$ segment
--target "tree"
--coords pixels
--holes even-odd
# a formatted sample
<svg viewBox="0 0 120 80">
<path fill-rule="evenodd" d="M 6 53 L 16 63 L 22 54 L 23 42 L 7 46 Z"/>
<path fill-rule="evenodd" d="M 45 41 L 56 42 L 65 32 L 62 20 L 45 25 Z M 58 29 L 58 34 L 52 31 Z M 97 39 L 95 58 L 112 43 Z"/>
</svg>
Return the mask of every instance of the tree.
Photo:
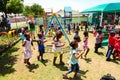
<svg viewBox="0 0 120 80">
<path fill-rule="evenodd" d="M 14 13 L 15 14 L 24 12 L 23 11 L 24 5 L 23 4 L 23 0 L 9 0 L 7 4 L 7 13 Z"/>
<path fill-rule="evenodd" d="M 32 6 L 25 6 L 23 14 L 26 16 L 32 15 L 35 16 L 42 16 L 42 15 L 44 11 L 44 10 L 41 6 L 37 4 L 33 4 Z"/>
<path fill-rule="evenodd" d="M 23 13 L 24 16 L 28 16 L 33 15 L 35 14 L 31 11 L 31 6 L 25 6 Z"/>
<path fill-rule="evenodd" d="M 20 13 L 24 10 L 22 10 L 24 6 L 23 5 L 23 1 L 25 0 L 0 0 L 0 12 L 6 13 L 5 14 L 7 17 L 7 13 Z"/>
<path fill-rule="evenodd" d="M 7 14 L 7 7 L 6 9 L 7 5 L 6 7 L 8 1 L 10 0 L 0 0 L 0 12 L 4 12 L 6 16 Z"/>
<path fill-rule="evenodd" d="M 33 4 L 31 7 L 31 11 L 34 12 L 34 15 L 42 15 L 42 14 L 44 10 L 41 6 L 37 4 Z"/>
</svg>

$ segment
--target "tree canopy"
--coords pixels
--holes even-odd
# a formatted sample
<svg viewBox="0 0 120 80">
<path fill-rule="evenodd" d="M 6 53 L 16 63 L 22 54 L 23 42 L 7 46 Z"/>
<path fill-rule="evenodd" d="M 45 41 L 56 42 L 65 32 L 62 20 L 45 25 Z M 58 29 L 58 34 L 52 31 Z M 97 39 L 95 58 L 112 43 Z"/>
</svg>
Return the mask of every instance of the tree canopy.
<svg viewBox="0 0 120 80">
<path fill-rule="evenodd" d="M 26 16 L 32 15 L 35 16 L 41 16 L 42 15 L 44 10 L 41 6 L 37 4 L 33 4 L 32 6 L 25 6 L 23 14 Z"/>
<path fill-rule="evenodd" d="M 14 14 L 18 13 L 22 13 L 23 12 L 24 4 L 23 6 L 23 1 L 21 0 L 9 0 L 7 4 L 7 13 L 14 13 Z"/>
<path fill-rule="evenodd" d="M 7 2 L 10 0 L 0 0 L 0 12 L 5 12 L 6 14 L 7 9 L 6 8 Z"/>
<path fill-rule="evenodd" d="M 23 2 L 25 0 L 0 0 L 0 12 L 4 12 L 6 16 L 7 13 L 22 13 L 24 7 Z"/>
</svg>

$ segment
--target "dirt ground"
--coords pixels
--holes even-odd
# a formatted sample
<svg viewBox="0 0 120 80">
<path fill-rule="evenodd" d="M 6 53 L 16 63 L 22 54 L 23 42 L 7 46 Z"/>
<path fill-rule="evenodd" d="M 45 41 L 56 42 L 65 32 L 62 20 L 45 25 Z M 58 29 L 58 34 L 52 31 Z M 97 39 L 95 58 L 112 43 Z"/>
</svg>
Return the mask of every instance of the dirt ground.
<svg viewBox="0 0 120 80">
<path fill-rule="evenodd" d="M 25 65 L 23 62 L 23 48 L 21 45 L 21 41 L 12 48 L 3 54 L 8 54 L 9 52 L 9 55 L 3 55 L 0 59 L 0 80 L 63 80 L 62 78 L 62 74 L 66 71 L 68 70 L 68 64 L 67 64 L 69 60 L 69 53 L 70 49 L 67 41 L 63 35 L 62 41 L 63 41 L 66 43 L 64 47 L 63 48 L 64 55 L 63 60 L 65 63 L 65 65 L 59 65 L 59 56 L 58 58 L 56 64 L 57 62 L 57 66 L 54 66 L 52 65 L 53 55 L 51 52 L 51 47 L 46 46 L 46 52 L 44 55 L 44 59 L 46 59 L 46 62 L 43 62 L 37 61 L 37 57 L 38 53 L 37 48 L 37 43 L 34 42 L 35 50 L 33 50 L 33 54 L 31 60 L 29 61 L 33 64 L 31 66 Z M 107 74 L 108 73 L 115 77 L 117 79 L 115 80 L 120 80 L 120 61 L 119 59 L 115 61 L 111 60 L 113 61 L 108 62 L 104 59 L 106 59 L 105 54 L 106 56 L 107 47 L 104 47 L 104 49 L 99 49 L 99 52 L 102 52 L 98 54 L 94 53 L 94 49 L 95 37 L 93 37 L 93 34 L 89 33 L 89 43 L 88 45 L 90 49 L 90 51 L 87 56 L 87 58 L 79 59 L 80 71 L 80 78 L 78 79 L 74 79 L 72 78 L 67 80 L 99 80 L 102 76 Z M 48 38 L 47 39 L 47 43 L 46 41 L 45 45 L 49 45 L 50 44 L 52 40 Z M 74 33 L 70 34 L 72 35 L 68 35 L 71 41 L 73 39 Z M 82 31 L 79 33 L 82 40 L 83 40 L 83 31 Z M 72 73 L 67 76 L 72 77 L 73 77 L 73 73 Z M 81 40 L 81 44 L 82 46 L 82 42 Z"/>
</svg>

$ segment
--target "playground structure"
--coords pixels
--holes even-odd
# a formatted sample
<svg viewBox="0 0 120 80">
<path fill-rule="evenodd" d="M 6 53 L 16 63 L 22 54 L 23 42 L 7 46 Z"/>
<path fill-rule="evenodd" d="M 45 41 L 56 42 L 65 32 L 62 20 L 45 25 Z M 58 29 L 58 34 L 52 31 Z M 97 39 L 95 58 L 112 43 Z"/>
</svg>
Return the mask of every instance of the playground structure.
<svg viewBox="0 0 120 80">
<path fill-rule="evenodd" d="M 70 23 L 71 21 L 72 23 L 72 11 L 71 7 L 64 7 L 64 18 L 63 16 L 64 20 L 64 26 Z"/>
<path fill-rule="evenodd" d="M 53 21 L 53 19 L 56 19 L 57 23 L 58 23 L 59 27 L 61 30 L 63 34 L 69 43 L 70 43 L 70 41 L 68 37 L 61 24 L 59 20 L 58 19 L 58 18 L 55 13 L 53 13 L 51 19 L 50 17 L 50 22 L 49 20 L 48 25 L 45 32 L 45 36 L 48 32 L 49 30 L 50 27 L 51 29 L 51 24 Z"/>
<path fill-rule="evenodd" d="M 49 8 L 45 9 L 45 10 L 43 14 L 43 20 L 44 30 L 45 32 L 47 25 L 48 27 L 47 23 L 48 25 L 48 21 L 49 17 L 53 14 L 53 9 Z"/>
</svg>

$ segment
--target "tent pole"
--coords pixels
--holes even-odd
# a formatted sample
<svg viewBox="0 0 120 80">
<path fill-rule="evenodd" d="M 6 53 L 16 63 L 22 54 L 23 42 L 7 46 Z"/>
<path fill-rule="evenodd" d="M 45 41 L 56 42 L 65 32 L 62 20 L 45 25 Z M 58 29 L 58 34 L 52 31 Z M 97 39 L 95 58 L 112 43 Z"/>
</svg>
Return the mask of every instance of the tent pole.
<svg viewBox="0 0 120 80">
<path fill-rule="evenodd" d="M 103 14 L 103 12 L 101 12 L 100 24 L 100 28 L 102 26 Z"/>
<path fill-rule="evenodd" d="M 117 17 L 116 16 L 116 12 L 115 10 L 114 22 L 116 22 Z"/>
</svg>

